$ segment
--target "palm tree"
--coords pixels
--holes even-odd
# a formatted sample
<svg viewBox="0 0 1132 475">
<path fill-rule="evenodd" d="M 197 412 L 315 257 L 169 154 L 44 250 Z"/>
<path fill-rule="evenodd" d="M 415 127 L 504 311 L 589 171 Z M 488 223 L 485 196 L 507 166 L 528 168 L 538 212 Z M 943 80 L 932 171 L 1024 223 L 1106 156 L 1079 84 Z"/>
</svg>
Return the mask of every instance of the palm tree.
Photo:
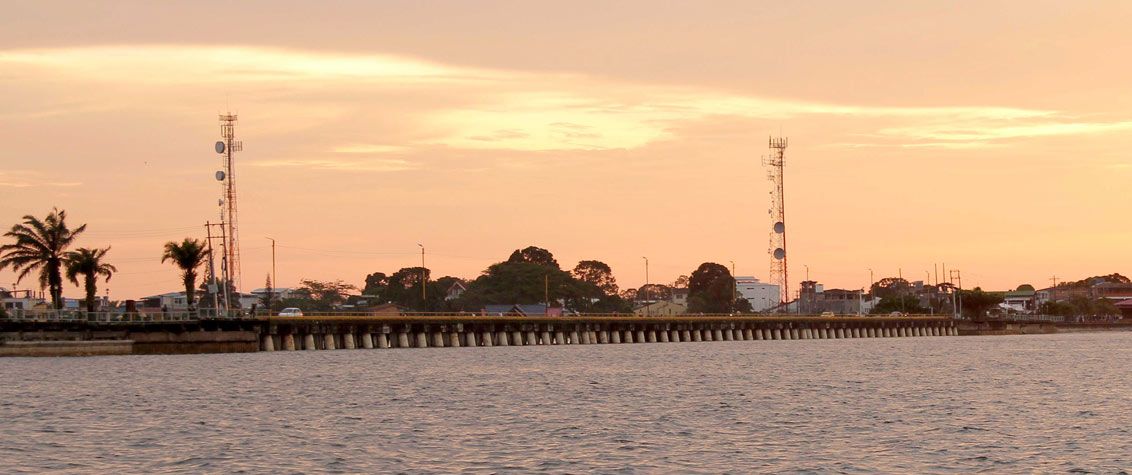
<svg viewBox="0 0 1132 475">
<path fill-rule="evenodd" d="M 194 304 L 196 274 L 196 269 L 202 265 L 210 252 L 206 249 L 204 241 L 190 238 L 186 238 L 179 244 L 174 241 L 166 242 L 164 249 L 164 253 L 162 257 L 162 263 L 168 260 L 181 269 L 188 305 L 192 308 Z"/>
<path fill-rule="evenodd" d="M 65 251 L 86 228 L 84 224 L 72 230 L 66 224 L 66 212 L 53 208 L 52 212 L 43 221 L 31 215 L 24 215 L 22 224 L 16 224 L 4 236 L 14 238 L 16 242 L 0 246 L 0 270 L 10 267 L 17 272 L 17 283 L 32 272 L 39 270 L 39 281 L 41 288 L 49 288 L 53 307 L 60 310 L 63 306 L 62 289 L 63 283 L 62 270 Z"/>
<path fill-rule="evenodd" d="M 78 276 L 82 275 L 84 279 L 83 285 L 86 293 L 86 307 L 88 312 L 94 312 L 98 278 L 103 276 L 107 282 L 117 270 L 114 266 L 103 261 L 103 259 L 110 248 L 101 249 L 80 248 L 65 254 L 66 276 L 69 281 L 78 286 Z"/>
</svg>

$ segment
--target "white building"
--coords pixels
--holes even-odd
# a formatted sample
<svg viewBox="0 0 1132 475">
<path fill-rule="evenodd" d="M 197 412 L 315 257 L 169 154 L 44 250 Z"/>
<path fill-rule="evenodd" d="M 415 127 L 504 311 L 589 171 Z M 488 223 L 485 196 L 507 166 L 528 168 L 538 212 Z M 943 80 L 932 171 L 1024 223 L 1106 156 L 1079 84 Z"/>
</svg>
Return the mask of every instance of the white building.
<svg viewBox="0 0 1132 475">
<path fill-rule="evenodd" d="M 767 310 L 780 305 L 780 289 L 778 285 L 760 282 L 758 279 L 752 276 L 738 276 L 736 279 L 736 289 L 740 297 L 744 298 L 751 304 L 752 310 L 757 312 Z"/>
</svg>

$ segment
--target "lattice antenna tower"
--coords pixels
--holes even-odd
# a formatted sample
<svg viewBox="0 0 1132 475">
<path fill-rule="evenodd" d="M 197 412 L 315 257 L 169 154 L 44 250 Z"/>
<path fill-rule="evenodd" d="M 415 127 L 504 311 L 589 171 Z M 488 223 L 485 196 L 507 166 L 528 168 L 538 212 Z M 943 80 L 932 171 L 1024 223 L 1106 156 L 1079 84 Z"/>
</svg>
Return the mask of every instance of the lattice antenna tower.
<svg viewBox="0 0 1132 475">
<path fill-rule="evenodd" d="M 780 303 L 784 304 L 789 301 L 788 277 L 787 272 L 786 231 L 784 201 L 784 154 L 788 144 L 788 139 L 784 137 L 769 137 L 769 144 L 770 155 L 764 159 L 764 164 L 767 168 L 767 179 L 772 182 L 770 214 L 771 218 L 771 231 L 769 235 L 769 241 L 770 267 L 769 280 L 779 286 L 780 292 Z"/>
<path fill-rule="evenodd" d="M 230 282 L 238 292 L 241 287 L 240 254 L 238 240 L 238 213 L 233 154 L 242 151 L 242 141 L 235 139 L 235 127 L 238 115 L 227 113 L 219 115 L 219 120 L 222 140 L 217 142 L 215 147 L 223 162 L 224 172 L 217 172 L 217 178 L 222 184 L 221 214 L 224 225 L 224 237 L 222 269 L 226 283 Z"/>
</svg>

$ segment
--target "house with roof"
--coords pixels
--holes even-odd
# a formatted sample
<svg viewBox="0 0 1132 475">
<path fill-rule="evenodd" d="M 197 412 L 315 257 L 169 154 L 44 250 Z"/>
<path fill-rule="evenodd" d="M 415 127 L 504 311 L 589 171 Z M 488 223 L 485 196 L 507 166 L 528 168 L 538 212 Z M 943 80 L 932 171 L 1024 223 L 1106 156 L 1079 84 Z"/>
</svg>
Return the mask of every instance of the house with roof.
<svg viewBox="0 0 1132 475">
<path fill-rule="evenodd" d="M 687 313 L 687 303 L 679 303 L 669 300 L 651 302 L 637 306 L 633 310 L 633 314 L 641 316 L 653 316 L 676 315 L 682 315 Z"/>
<path fill-rule="evenodd" d="M 1038 306 L 1038 292 L 1029 283 L 1018 286 L 1016 290 L 1005 292 L 1003 296 L 1004 300 L 999 306 L 1003 309 L 1020 313 L 1032 313 Z"/>
<path fill-rule="evenodd" d="M 490 316 L 560 316 L 564 313 L 562 307 L 548 307 L 542 304 L 520 304 L 500 305 L 492 304 L 490 305 L 485 305 L 481 313 Z"/>
<path fill-rule="evenodd" d="M 446 290 L 445 301 L 451 301 L 457 299 L 467 290 L 467 286 L 461 281 L 457 280 L 452 283 L 452 285 Z"/>
</svg>

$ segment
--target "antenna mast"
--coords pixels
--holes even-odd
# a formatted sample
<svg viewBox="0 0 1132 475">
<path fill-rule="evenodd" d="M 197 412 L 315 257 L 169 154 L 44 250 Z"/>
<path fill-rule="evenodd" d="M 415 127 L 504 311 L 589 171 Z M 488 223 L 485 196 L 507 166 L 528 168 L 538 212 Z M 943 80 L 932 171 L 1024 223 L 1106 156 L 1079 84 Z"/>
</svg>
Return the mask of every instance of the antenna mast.
<svg viewBox="0 0 1132 475">
<path fill-rule="evenodd" d="M 223 183 L 223 196 L 221 202 L 221 208 L 222 222 L 225 228 L 223 233 L 224 269 L 225 284 L 231 282 L 238 293 L 241 286 L 241 278 L 237 220 L 237 199 L 234 178 L 234 172 L 233 153 L 242 151 L 242 141 L 235 140 L 235 127 L 237 120 L 237 114 L 219 114 L 222 141 L 216 142 L 216 152 L 222 156 L 225 173 L 217 173 L 217 179 Z"/>
<path fill-rule="evenodd" d="M 768 250 L 771 256 L 770 271 L 770 281 L 777 284 L 780 289 L 780 304 L 788 303 L 789 295 L 787 269 L 785 212 L 784 207 L 784 152 L 788 144 L 788 139 L 784 137 L 770 137 L 768 142 L 770 151 L 770 155 L 764 160 L 764 166 L 768 167 L 768 180 L 772 182 L 770 215 L 772 223 Z"/>
</svg>

